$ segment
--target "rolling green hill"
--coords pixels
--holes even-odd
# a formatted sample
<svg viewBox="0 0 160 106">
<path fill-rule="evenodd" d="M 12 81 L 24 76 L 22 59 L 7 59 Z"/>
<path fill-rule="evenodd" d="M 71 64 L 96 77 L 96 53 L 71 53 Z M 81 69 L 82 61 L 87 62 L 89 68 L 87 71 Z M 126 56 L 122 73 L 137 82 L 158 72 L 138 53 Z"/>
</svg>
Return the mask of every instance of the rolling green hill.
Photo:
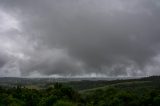
<svg viewBox="0 0 160 106">
<path fill-rule="evenodd" d="M 45 84 L 43 87 L 39 86 L 41 80 L 35 83 L 35 86 L 32 82 L 29 84 L 24 85 L 26 84 L 19 85 L 22 83 L 17 83 L 17 85 L 6 87 L 8 86 L 1 86 L 0 89 L 0 106 L 160 106 L 160 77 L 158 76 L 151 76 L 153 77 L 148 77 L 136 79 L 114 80 L 110 81 L 104 80 L 97 80 L 99 81 L 93 80 L 72 81 L 64 82 L 54 82 Z M 9 86 L 10 83 L 5 84 Z"/>
</svg>

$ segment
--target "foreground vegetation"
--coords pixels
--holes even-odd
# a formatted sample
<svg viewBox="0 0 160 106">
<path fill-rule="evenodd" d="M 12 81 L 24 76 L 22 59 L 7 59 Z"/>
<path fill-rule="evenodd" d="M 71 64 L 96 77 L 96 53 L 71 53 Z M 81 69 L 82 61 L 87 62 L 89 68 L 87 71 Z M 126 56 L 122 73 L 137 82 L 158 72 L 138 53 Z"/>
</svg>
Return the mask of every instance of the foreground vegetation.
<svg viewBox="0 0 160 106">
<path fill-rule="evenodd" d="M 70 87 L 70 85 L 66 83 L 55 83 L 51 86 L 47 88 L 43 89 L 27 88 L 23 86 L 20 86 L 8 88 L 4 87 L 0 87 L 0 106 L 160 106 L 160 77 L 151 77 L 147 78 L 131 80 L 122 80 L 110 81 L 106 82 L 104 86 L 96 87 L 95 85 L 90 88 L 91 87 L 90 82 L 82 83 L 79 84 L 82 86 L 87 86 L 88 83 L 89 88 L 87 89 L 83 89 L 77 90 L 77 83 L 75 89 L 74 86 Z M 88 87 L 83 87 L 86 88 Z"/>
</svg>

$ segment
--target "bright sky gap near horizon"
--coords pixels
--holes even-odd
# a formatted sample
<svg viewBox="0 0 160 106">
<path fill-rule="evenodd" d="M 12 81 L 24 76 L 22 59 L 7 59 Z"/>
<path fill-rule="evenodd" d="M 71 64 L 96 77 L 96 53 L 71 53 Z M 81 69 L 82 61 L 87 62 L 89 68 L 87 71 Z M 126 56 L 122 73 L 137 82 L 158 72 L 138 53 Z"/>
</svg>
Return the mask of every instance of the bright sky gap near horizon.
<svg viewBox="0 0 160 106">
<path fill-rule="evenodd" d="M 61 76 L 78 77 L 120 77 L 118 76 L 132 77 L 154 75 L 160 75 L 160 0 L 0 0 L 0 77 L 57 77 Z"/>
</svg>

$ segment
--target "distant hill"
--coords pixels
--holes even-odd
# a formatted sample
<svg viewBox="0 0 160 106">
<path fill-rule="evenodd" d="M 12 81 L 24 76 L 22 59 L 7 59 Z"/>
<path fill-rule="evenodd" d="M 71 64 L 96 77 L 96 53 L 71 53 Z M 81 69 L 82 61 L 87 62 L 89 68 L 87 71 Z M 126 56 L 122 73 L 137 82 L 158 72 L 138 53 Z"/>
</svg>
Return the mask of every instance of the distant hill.
<svg viewBox="0 0 160 106">
<path fill-rule="evenodd" d="M 61 80 L 46 78 L 31 78 L 33 79 L 27 78 L 1 78 L 0 83 L 1 84 L 0 89 L 0 106 L 160 106 L 160 76 L 150 76 L 152 77 L 147 77 L 135 79 L 119 79 L 109 80 L 103 79 L 99 80 L 87 79 L 75 79 L 77 80 L 65 79 Z M 62 81 L 65 80 L 67 81 Z M 55 82 L 58 81 L 60 82 Z"/>
<path fill-rule="evenodd" d="M 62 83 L 65 85 L 68 85 L 77 90 L 83 90 L 95 88 L 99 87 L 103 87 L 105 86 L 118 84 L 122 83 L 137 82 L 152 82 L 156 83 L 160 82 L 160 76 L 149 76 L 151 77 L 135 78 L 131 77 L 127 78 L 95 78 L 25 78 L 9 77 L 1 77 L 0 80 L 0 86 L 11 87 L 18 86 L 16 85 L 27 86 L 36 86 L 40 88 L 45 88 L 52 85 L 57 82 Z"/>
</svg>

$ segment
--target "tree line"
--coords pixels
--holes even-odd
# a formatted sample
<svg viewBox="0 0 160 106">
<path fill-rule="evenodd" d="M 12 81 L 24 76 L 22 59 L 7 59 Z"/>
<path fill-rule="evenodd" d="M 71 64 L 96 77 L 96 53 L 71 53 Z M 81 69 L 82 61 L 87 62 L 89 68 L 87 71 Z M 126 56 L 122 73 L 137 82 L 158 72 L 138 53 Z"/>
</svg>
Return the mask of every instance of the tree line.
<svg viewBox="0 0 160 106">
<path fill-rule="evenodd" d="M 0 106 L 160 106 L 160 90 L 159 88 L 155 89 L 151 88 L 146 88 L 142 86 L 138 88 L 125 88 L 113 86 L 107 87 L 103 89 L 99 89 L 83 92 L 79 92 L 68 86 L 60 84 L 61 83 L 55 83 L 53 87 L 49 87 L 45 89 L 39 89 L 41 90 L 34 89 L 30 89 L 20 86 L 15 87 L 11 88 L 6 88 L 0 87 Z"/>
</svg>

